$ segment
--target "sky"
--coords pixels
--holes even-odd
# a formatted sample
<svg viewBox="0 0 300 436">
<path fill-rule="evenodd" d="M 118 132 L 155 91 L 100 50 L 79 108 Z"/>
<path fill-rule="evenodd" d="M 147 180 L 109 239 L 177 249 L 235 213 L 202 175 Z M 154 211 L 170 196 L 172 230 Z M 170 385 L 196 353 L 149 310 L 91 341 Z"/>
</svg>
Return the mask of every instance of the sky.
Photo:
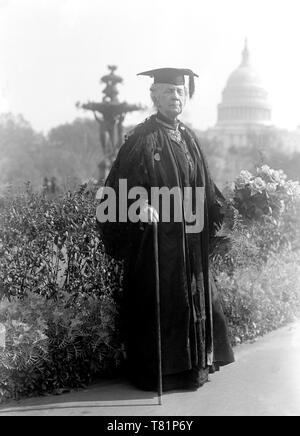
<svg viewBox="0 0 300 436">
<path fill-rule="evenodd" d="M 117 73 L 123 77 L 125 83 L 119 86 L 121 99 L 151 107 L 149 94 L 150 78 L 135 76 L 139 72 L 162 66 L 192 68 L 200 76 L 196 81 L 196 93 L 188 105 L 183 119 L 193 124 L 195 128 L 205 129 L 214 125 L 217 117 L 217 106 L 229 75 L 239 65 L 245 37 L 248 39 L 252 65 L 259 74 L 268 92 L 273 111 L 273 123 L 279 127 L 293 129 L 300 124 L 300 0 L 86 0 L 0 0 L 0 112 L 21 113 L 36 130 L 46 132 L 55 126 L 90 114 L 75 107 L 76 102 L 101 101 L 103 87 L 99 80 L 107 71 L 107 65 L 115 63 L 118 67 Z M 126 124 L 138 123 L 148 114 L 138 113 L 126 117 Z"/>
</svg>

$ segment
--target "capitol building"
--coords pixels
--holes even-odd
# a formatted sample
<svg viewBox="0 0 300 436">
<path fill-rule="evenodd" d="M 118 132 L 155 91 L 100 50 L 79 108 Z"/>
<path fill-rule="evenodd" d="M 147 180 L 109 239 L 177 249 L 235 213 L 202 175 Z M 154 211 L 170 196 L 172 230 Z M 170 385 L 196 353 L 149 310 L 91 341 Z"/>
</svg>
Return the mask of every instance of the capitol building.
<svg viewBox="0 0 300 436">
<path fill-rule="evenodd" d="M 231 73 L 222 94 L 222 99 L 217 108 L 218 113 L 215 127 L 208 129 L 205 136 L 210 139 L 215 139 L 222 143 L 225 148 L 232 146 L 242 147 L 247 145 L 248 135 L 254 133 L 259 134 L 272 128 L 272 113 L 267 91 L 264 88 L 258 75 L 251 65 L 249 48 L 246 39 L 240 66 Z"/>
</svg>

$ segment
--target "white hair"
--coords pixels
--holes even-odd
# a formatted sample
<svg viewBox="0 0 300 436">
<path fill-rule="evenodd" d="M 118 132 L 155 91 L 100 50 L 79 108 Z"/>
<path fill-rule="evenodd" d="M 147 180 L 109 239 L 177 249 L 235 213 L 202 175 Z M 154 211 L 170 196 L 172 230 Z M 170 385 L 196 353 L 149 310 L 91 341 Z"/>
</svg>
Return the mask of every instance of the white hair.
<svg viewBox="0 0 300 436">
<path fill-rule="evenodd" d="M 159 96 L 160 96 L 163 91 L 164 91 L 166 86 L 168 86 L 168 84 L 164 83 L 155 83 L 151 85 L 150 90 L 150 95 L 153 103 L 156 108 L 158 109 Z M 188 96 L 188 90 L 186 86 L 184 86 L 185 102 Z"/>
</svg>

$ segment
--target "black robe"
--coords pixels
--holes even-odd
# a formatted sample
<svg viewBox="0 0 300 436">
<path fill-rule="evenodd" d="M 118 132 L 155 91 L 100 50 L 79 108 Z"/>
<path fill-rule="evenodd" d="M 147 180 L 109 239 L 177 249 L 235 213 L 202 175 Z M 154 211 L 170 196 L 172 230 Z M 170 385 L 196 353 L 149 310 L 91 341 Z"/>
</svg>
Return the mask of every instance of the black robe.
<svg viewBox="0 0 300 436">
<path fill-rule="evenodd" d="M 234 358 L 228 338 L 226 323 L 214 281 L 209 270 L 209 241 L 221 224 L 222 218 L 218 199 L 221 195 L 212 181 L 198 140 L 194 133 L 181 122 L 179 128 L 194 163 L 193 185 L 205 188 L 204 215 L 204 230 L 197 234 L 186 234 L 185 222 L 158 222 L 159 267 L 161 311 L 162 357 L 163 376 L 181 373 L 197 368 L 218 367 L 233 362 Z M 129 365 L 132 374 L 141 374 L 146 378 L 155 380 L 157 373 L 157 342 L 156 319 L 155 278 L 155 264 L 153 242 L 153 227 L 147 224 L 142 231 L 138 223 L 101 223 L 102 238 L 108 252 L 114 257 L 125 261 L 124 284 L 124 298 L 122 308 L 124 327 L 124 340 L 126 345 Z M 128 189 L 135 186 L 144 186 L 150 195 L 150 188 L 165 186 L 169 188 L 186 186 L 183 162 L 174 146 L 166 129 L 160 119 L 154 115 L 135 128 L 122 146 L 106 182 L 107 186 L 113 187 L 118 194 L 119 179 L 127 179 Z"/>
</svg>

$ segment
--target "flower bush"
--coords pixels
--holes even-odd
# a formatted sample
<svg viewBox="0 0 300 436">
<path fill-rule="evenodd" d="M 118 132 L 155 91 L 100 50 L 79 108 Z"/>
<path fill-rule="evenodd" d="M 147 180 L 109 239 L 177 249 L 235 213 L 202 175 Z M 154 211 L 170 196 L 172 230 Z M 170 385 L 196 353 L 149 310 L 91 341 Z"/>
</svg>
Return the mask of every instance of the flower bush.
<svg viewBox="0 0 300 436">
<path fill-rule="evenodd" d="M 257 174 L 253 175 L 247 171 L 242 171 L 240 175 L 235 182 L 233 199 L 235 208 L 238 210 L 243 219 L 248 220 L 260 220 L 266 216 L 272 218 L 275 224 L 283 218 L 286 211 L 290 209 L 294 204 L 296 199 L 300 199 L 300 186 L 298 181 L 287 180 L 287 177 L 282 170 L 272 170 L 268 165 L 264 165 L 257 169 Z"/>
<path fill-rule="evenodd" d="M 242 171 L 240 175 L 234 182 L 232 187 L 228 187 L 225 194 L 227 200 L 223 206 L 224 218 L 224 224 L 221 234 L 231 241 L 228 249 L 224 251 L 217 247 L 213 254 L 213 266 L 229 324 L 233 343 L 241 342 L 247 339 L 252 339 L 283 325 L 299 316 L 300 302 L 300 245 L 300 191 L 298 182 L 289 181 L 282 171 L 276 171 L 265 165 L 254 175 L 247 171 Z"/>
<path fill-rule="evenodd" d="M 261 260 L 266 260 L 271 252 L 278 252 L 278 250 L 288 247 L 292 250 L 300 249 L 300 186 L 298 181 L 287 180 L 287 177 L 282 170 L 274 170 L 265 165 L 257 169 L 257 174 L 253 175 L 248 171 L 242 171 L 240 175 L 234 182 L 232 187 L 227 187 L 225 195 L 227 200 L 224 206 L 223 210 L 225 217 L 225 227 L 229 232 L 233 231 L 235 237 L 242 237 L 244 242 L 252 240 L 254 245 L 259 249 L 256 255 L 260 256 Z"/>
</svg>

